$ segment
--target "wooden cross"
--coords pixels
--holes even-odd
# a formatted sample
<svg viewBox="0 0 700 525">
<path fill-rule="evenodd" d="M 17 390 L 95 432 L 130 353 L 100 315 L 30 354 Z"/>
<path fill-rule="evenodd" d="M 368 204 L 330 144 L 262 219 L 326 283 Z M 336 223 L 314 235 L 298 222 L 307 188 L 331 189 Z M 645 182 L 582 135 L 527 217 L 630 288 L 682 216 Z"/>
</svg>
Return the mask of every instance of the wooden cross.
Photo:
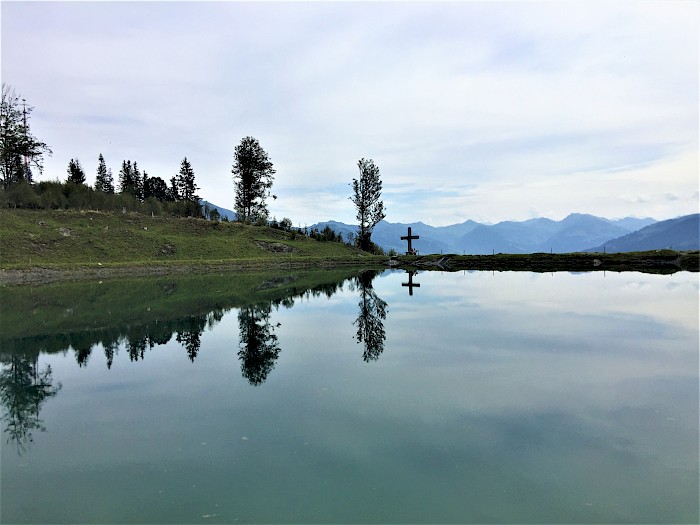
<svg viewBox="0 0 700 525">
<path fill-rule="evenodd" d="M 401 236 L 400 239 L 403 240 L 407 240 L 408 244 L 408 248 L 406 254 L 407 255 L 413 255 L 415 254 L 412 248 L 412 242 L 411 244 L 412 239 L 419 239 L 419 235 L 412 235 L 411 228 L 412 227 L 408 227 L 408 235 L 406 236 Z"/>
<path fill-rule="evenodd" d="M 420 287 L 420 283 L 413 283 L 412 278 L 414 277 L 412 276 L 416 274 L 416 271 L 407 271 L 408 275 L 409 281 L 408 283 L 402 283 L 402 286 L 406 286 L 409 287 L 409 295 L 412 296 L 413 294 L 413 287 Z"/>
</svg>

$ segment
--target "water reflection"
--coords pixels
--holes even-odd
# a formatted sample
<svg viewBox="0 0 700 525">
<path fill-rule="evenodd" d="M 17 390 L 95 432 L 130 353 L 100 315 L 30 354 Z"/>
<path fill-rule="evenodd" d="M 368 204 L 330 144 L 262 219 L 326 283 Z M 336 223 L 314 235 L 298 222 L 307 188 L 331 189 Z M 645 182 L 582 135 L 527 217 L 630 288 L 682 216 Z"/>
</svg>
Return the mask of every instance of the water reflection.
<svg viewBox="0 0 700 525">
<path fill-rule="evenodd" d="M 688 275 L 594 274 L 470 273 L 420 272 L 421 290 L 409 298 L 404 271 L 376 275 L 353 273 L 321 279 L 298 274 L 250 279 L 246 276 L 132 281 L 132 294 L 123 282 L 35 289 L 12 295 L 0 288 L 0 304 L 14 306 L 0 318 L 0 349 L 5 435 L 27 446 L 26 434 L 34 434 L 30 458 L 18 456 L 11 445 L 3 450 L 2 522 L 18 523 L 231 523 L 414 522 L 451 523 L 698 523 L 698 423 L 697 278 Z"/>
<path fill-rule="evenodd" d="M 2 419 L 8 443 L 15 443 L 18 453 L 24 453 L 32 440 L 34 431 L 46 431 L 39 416 L 41 405 L 49 398 L 54 397 L 63 386 L 59 383 L 54 386 L 51 367 L 47 365 L 41 372 L 38 366 L 38 354 L 31 357 L 22 354 L 12 353 L 8 357 L 3 356 L 2 364 L 4 368 L 0 373 L 0 400 L 4 408 Z"/>
<path fill-rule="evenodd" d="M 307 300 L 312 297 L 325 296 L 329 298 L 342 289 L 345 281 L 353 281 L 353 276 L 324 283 L 298 286 L 297 282 L 304 277 L 287 277 L 258 280 L 249 293 L 223 300 L 216 296 L 221 291 L 212 289 L 226 286 L 226 279 L 208 284 L 198 297 L 192 298 L 190 283 L 167 281 L 156 286 L 151 296 L 137 299 L 129 296 L 119 300 L 138 312 L 131 318 L 114 308 L 114 298 L 107 292 L 103 298 L 94 298 L 94 291 L 82 291 L 71 301 L 63 297 L 63 290 L 45 289 L 26 289 L 28 299 L 25 306 L 15 298 L 3 298 L 3 303 L 18 305 L 12 312 L 5 312 L 0 340 L 2 355 L 72 352 L 79 367 L 86 367 L 95 351 L 101 347 L 104 353 L 107 369 L 111 368 L 120 348 L 124 349 L 133 363 L 144 360 L 147 352 L 170 342 L 174 338 L 183 347 L 189 360 L 194 362 L 201 350 L 203 332 L 215 327 L 227 313 L 238 310 L 241 342 L 240 360 L 247 362 L 256 361 L 255 355 L 278 346 L 269 318 L 273 309 L 292 308 L 297 300 Z M 14 327 L 8 314 L 40 321 L 30 327 L 37 333 L 32 335 L 21 333 L 21 328 Z M 161 301 L 165 296 L 173 303 L 153 312 L 146 306 L 152 301 Z M 141 283 L 124 286 L 126 293 L 132 293 Z M 85 311 L 84 317 L 73 320 L 68 317 L 79 311 Z M 53 311 L 59 301 L 62 315 L 56 315 Z M 374 274 L 363 277 L 362 282 L 370 282 Z M 52 321 L 58 326 L 41 328 Z M 83 284 L 74 284 L 78 289 L 91 286 Z M 67 303 L 73 304 L 71 308 L 62 308 Z M 244 364 L 243 371 L 252 369 Z"/>
<path fill-rule="evenodd" d="M 205 330 L 214 328 L 228 312 L 236 309 L 239 329 L 238 356 L 242 376 L 253 386 L 261 386 L 274 368 L 281 351 L 280 341 L 275 331 L 280 325 L 271 323 L 272 310 L 292 308 L 297 300 L 321 296 L 329 298 L 343 289 L 344 283 L 349 281 L 360 296 L 358 317 L 353 324 L 357 326 L 357 341 L 364 344 L 363 361 L 376 361 L 384 350 L 385 333 L 383 322 L 386 318 L 387 303 L 378 297 L 371 283 L 381 272 L 366 271 L 359 274 L 331 281 L 298 286 L 301 277 L 287 276 L 258 279 L 246 296 L 258 300 L 252 304 L 239 305 L 240 300 L 222 301 L 210 290 L 226 286 L 226 280 L 213 281 L 204 291 L 208 312 L 196 313 L 202 306 L 197 298 L 192 298 L 191 283 L 186 281 L 166 280 L 153 287 L 153 296 L 141 297 L 139 304 L 130 295 L 120 300 L 132 307 L 167 298 L 177 304 L 177 312 L 189 314 L 169 318 L 173 308 L 161 309 L 158 314 L 142 319 L 126 319 L 115 312 L 115 298 L 105 292 L 102 300 L 94 298 L 94 290 L 76 292 L 70 307 L 62 309 L 65 318 L 81 310 L 92 312 L 94 318 L 106 312 L 111 325 L 87 328 L 78 322 L 29 337 L 12 337 L 10 326 L 3 326 L 3 337 L 0 343 L 3 368 L 1 377 L 2 401 L 6 414 L 3 418 L 8 438 L 23 452 L 32 440 L 32 430 L 45 430 L 39 418 L 40 407 L 45 400 L 56 395 L 62 386 L 52 386 L 50 365 L 38 372 L 38 357 L 40 353 L 72 352 L 79 368 L 87 367 L 93 353 L 102 349 L 107 369 L 111 370 L 116 356 L 122 347 L 131 362 L 142 362 L 150 350 L 169 343 L 173 338 L 181 345 L 190 361 L 194 363 L 202 349 L 202 336 Z M 66 294 L 49 287 L 30 291 L 32 312 L 25 312 L 24 317 L 52 316 L 51 306 L 58 301 L 63 306 Z M 124 287 L 126 295 L 138 287 L 133 284 Z M 79 289 L 92 286 L 84 284 L 73 285 Z M 20 307 L 22 302 L 15 299 L 10 300 Z M 266 294 L 270 299 L 259 300 Z"/>
<path fill-rule="evenodd" d="M 50 353 L 72 350 L 79 368 L 87 366 L 94 350 L 101 346 L 104 351 L 107 369 L 111 369 L 115 356 L 122 345 L 133 363 L 145 359 L 146 351 L 170 342 L 174 335 L 176 341 L 182 345 L 189 359 L 193 362 L 200 351 L 201 336 L 205 329 L 214 327 L 221 319 L 226 311 L 217 309 L 205 314 L 193 315 L 171 320 L 160 321 L 139 325 L 99 329 L 89 332 L 47 335 L 37 338 L 30 338 L 11 341 L 10 346 L 19 352 L 37 349 Z"/>
<path fill-rule="evenodd" d="M 380 272 L 368 271 L 358 276 L 355 280 L 355 284 L 360 296 L 358 305 L 359 309 L 357 318 L 354 324 L 357 328 L 356 337 L 358 343 L 364 343 L 363 361 L 367 362 L 377 360 L 384 350 L 384 344 L 386 337 L 384 323 L 387 313 L 387 303 L 379 297 L 373 288 L 372 281 Z"/>
<path fill-rule="evenodd" d="M 238 355 L 241 362 L 241 375 L 248 380 L 251 385 L 258 386 L 265 381 L 269 373 L 273 368 L 281 350 L 278 342 L 278 338 L 270 321 L 271 303 L 260 305 L 256 305 L 240 309 L 238 314 L 239 330 L 239 350 Z"/>
<path fill-rule="evenodd" d="M 409 289 L 409 296 L 413 296 L 413 288 L 416 287 L 420 287 L 420 283 L 414 283 L 413 281 L 413 277 L 419 273 L 415 270 L 407 270 L 406 272 L 408 276 L 408 283 L 402 283 L 402 286 L 410 288 Z"/>
</svg>

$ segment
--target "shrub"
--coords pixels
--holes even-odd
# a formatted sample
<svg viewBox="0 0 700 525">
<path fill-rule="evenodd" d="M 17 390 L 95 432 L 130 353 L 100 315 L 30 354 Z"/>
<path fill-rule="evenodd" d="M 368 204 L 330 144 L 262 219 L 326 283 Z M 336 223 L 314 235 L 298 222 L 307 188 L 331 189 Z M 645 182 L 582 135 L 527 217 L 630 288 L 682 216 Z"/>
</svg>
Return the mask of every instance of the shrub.
<svg viewBox="0 0 700 525">
<path fill-rule="evenodd" d="M 20 180 L 11 186 L 5 193 L 6 202 L 8 207 L 17 208 L 24 208 L 33 209 L 41 207 L 40 199 L 33 187 L 33 186 L 23 180 Z"/>
</svg>

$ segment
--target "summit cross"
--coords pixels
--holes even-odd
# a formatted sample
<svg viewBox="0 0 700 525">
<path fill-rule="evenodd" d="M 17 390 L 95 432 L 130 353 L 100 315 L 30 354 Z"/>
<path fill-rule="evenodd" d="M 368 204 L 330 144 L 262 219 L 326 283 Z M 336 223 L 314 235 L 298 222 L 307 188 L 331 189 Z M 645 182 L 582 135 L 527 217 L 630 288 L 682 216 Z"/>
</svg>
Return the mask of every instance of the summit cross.
<svg viewBox="0 0 700 525">
<path fill-rule="evenodd" d="M 408 235 L 406 236 L 401 236 L 400 239 L 403 240 L 407 240 L 408 244 L 406 255 L 416 255 L 416 250 L 412 249 L 412 245 L 411 241 L 415 239 L 419 239 L 419 235 L 412 235 L 412 232 L 411 227 L 408 227 Z"/>
</svg>

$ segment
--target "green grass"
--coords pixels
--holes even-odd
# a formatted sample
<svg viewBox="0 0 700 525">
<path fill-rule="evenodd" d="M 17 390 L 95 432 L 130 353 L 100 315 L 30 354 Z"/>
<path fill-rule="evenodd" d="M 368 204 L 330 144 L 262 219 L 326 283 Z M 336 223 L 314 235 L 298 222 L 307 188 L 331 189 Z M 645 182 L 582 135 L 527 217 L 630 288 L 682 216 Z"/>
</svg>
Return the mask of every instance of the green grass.
<svg viewBox="0 0 700 525">
<path fill-rule="evenodd" d="M 301 235 L 268 228 L 234 223 L 217 223 L 204 220 L 91 211 L 45 210 L 38 211 L 1 209 L 0 214 L 0 267 L 6 282 L 11 271 L 25 272 L 30 269 L 42 269 L 72 278 L 102 278 L 101 269 L 109 269 L 111 276 L 148 275 L 158 268 L 158 273 L 206 272 L 241 269 L 254 270 L 310 267 L 357 266 L 383 266 L 387 258 L 367 254 L 340 243 L 320 242 Z M 557 254 L 540 253 L 520 255 L 502 254 L 480 256 L 458 255 L 401 256 L 397 259 L 400 267 L 410 268 L 459 270 L 540 271 L 590 271 L 594 270 L 670 272 L 680 270 L 699 271 L 698 252 L 678 252 L 670 250 L 616 254 L 585 253 Z M 442 259 L 444 263 L 439 267 L 435 264 Z M 39 279 L 51 280 L 42 275 Z"/>
<path fill-rule="evenodd" d="M 200 219 L 165 217 L 152 217 L 136 214 L 106 213 L 94 211 L 46 210 L 36 211 L 2 209 L 0 213 L 0 264 L 3 269 L 20 269 L 40 266 L 67 267 L 86 265 L 152 264 L 193 263 L 207 261 L 277 261 L 287 259 L 317 259 L 338 260 L 356 257 L 362 253 L 340 243 L 319 242 L 301 235 L 268 228 L 234 223 L 217 223 Z M 260 246 L 271 243 L 290 251 L 274 252 Z"/>
</svg>

